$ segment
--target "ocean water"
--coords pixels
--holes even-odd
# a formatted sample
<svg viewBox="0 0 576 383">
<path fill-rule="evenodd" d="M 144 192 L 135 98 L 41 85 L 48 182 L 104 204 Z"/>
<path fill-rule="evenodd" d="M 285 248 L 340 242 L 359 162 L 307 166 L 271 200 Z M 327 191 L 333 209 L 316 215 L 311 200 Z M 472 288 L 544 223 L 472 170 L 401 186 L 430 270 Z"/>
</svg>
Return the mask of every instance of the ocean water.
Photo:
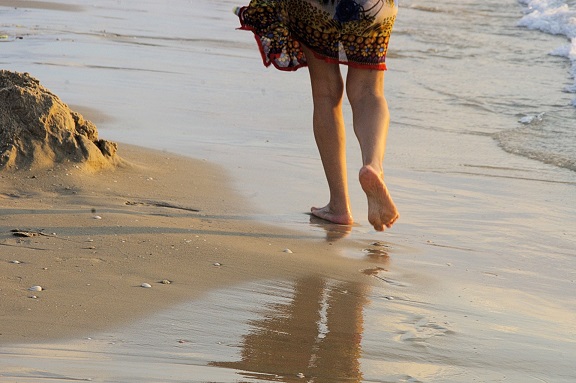
<svg viewBox="0 0 576 383">
<path fill-rule="evenodd" d="M 419 1 L 404 2 L 394 38 L 391 43 L 392 50 L 398 54 L 390 59 L 391 71 L 390 76 L 403 76 L 403 67 L 409 65 L 411 76 L 420 77 L 415 83 L 427 90 L 426 99 L 432 98 L 441 104 L 436 111 L 428 110 L 417 117 L 425 117 L 422 122 L 415 120 L 413 114 L 404 115 L 396 109 L 397 122 L 436 129 L 447 129 L 464 134 L 488 134 L 507 152 L 566 169 L 576 170 L 576 111 L 574 107 L 575 57 L 574 36 L 576 32 L 575 2 L 549 1 L 493 2 L 451 1 L 431 6 Z M 418 43 L 405 50 L 404 45 L 414 42 Z"/>
<path fill-rule="evenodd" d="M 521 126 L 511 132 L 503 132 L 496 137 L 505 150 L 558 166 L 565 167 L 572 170 L 576 170 L 576 123 L 574 112 L 561 104 L 563 100 L 558 100 L 553 104 L 543 104 L 540 110 L 536 110 L 532 113 L 528 113 L 519 120 Z M 547 55 L 560 57 L 566 60 L 558 65 L 558 69 L 566 72 L 567 78 L 561 83 L 557 84 L 559 91 L 571 94 L 576 93 L 576 2 L 549 0 L 545 1 L 521 0 L 520 3 L 523 7 L 524 15 L 517 25 L 521 27 L 552 35 L 560 36 L 564 41 L 559 41 L 558 46 L 551 49 Z M 576 107 L 576 97 L 572 97 L 572 106 Z"/>
<path fill-rule="evenodd" d="M 576 149 L 574 91 L 574 1 L 454 0 L 432 3 L 421 0 L 402 0 L 390 47 L 385 87 L 392 118 L 386 158 L 386 177 L 402 215 L 394 229 L 382 235 L 374 233 L 364 220 L 365 200 L 350 170 L 352 202 L 358 225 L 353 227 L 350 240 L 358 246 L 348 255 L 384 268 L 380 287 L 346 286 L 337 280 L 265 281 L 211 293 L 202 299 L 133 327 L 72 344 L 7 348 L 0 361 L 23 367 L 10 376 L 16 381 L 101 377 L 92 381 L 183 381 L 256 382 L 269 381 L 300 382 L 295 365 L 283 365 L 284 370 L 250 366 L 241 356 L 267 355 L 270 340 L 274 350 L 299 349 L 299 342 L 285 342 L 279 325 L 312 328 L 313 358 L 334 349 L 345 351 L 350 381 L 431 382 L 573 382 L 576 348 L 574 286 L 575 277 Z M 0 68 L 30 72 L 63 100 L 96 122 L 102 138 L 188 155 L 221 164 L 262 221 L 320 234 L 324 229 L 308 223 L 308 206 L 327 202 L 327 192 L 310 125 L 312 109 L 307 70 L 284 74 L 263 66 L 252 35 L 236 29 L 238 22 L 232 11 L 239 0 L 122 0 L 26 2 L 0 1 Z M 352 133 L 347 143 L 350 168 L 359 167 L 359 151 Z M 351 327 L 363 325 L 361 358 L 356 339 L 345 338 Z M 329 374 L 334 364 L 329 355 L 317 364 L 316 374 Z M 344 338 L 327 338 L 327 330 L 335 321 Z M 301 320 L 303 302 L 316 302 L 318 306 L 303 311 L 317 316 Z M 196 349 L 177 340 L 194 335 Z M 376 237 L 384 243 L 381 249 L 368 246 Z M 159 368 L 146 376 L 147 362 Z M 341 320 L 349 316 L 356 316 L 356 324 Z M 330 311 L 330 307 L 340 308 L 347 316 Z M 221 364 L 220 369 L 208 368 L 207 363 Z M 349 109 L 344 118 L 351 123 Z"/>
</svg>

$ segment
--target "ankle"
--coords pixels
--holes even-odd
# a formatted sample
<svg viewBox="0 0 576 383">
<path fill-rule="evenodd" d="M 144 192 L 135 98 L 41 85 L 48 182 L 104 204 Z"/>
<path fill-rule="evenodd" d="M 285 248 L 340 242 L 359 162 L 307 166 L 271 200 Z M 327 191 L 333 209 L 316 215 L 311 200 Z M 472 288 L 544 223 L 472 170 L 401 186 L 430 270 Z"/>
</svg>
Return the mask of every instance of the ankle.
<svg viewBox="0 0 576 383">
<path fill-rule="evenodd" d="M 375 174 L 381 178 L 383 181 L 384 177 L 384 173 L 383 168 L 381 165 L 367 163 L 369 164 L 364 164 L 362 168 L 360 170 L 360 174 L 364 173 L 365 172 L 370 172 Z"/>
<path fill-rule="evenodd" d="M 335 201 L 331 200 L 328 205 L 329 210 L 334 214 L 339 215 L 346 215 L 351 216 L 351 209 L 348 203 L 349 202 L 345 202 Z"/>
</svg>

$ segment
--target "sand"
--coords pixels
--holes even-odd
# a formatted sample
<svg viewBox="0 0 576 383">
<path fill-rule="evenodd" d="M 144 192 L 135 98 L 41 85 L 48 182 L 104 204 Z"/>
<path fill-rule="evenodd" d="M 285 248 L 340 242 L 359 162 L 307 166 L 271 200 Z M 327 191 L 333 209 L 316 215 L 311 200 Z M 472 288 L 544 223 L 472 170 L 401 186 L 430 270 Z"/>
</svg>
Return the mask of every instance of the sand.
<svg viewBox="0 0 576 383">
<path fill-rule="evenodd" d="M 54 10 L 59 10 L 69 12 L 77 12 L 82 10 L 83 8 L 80 6 L 69 4 L 64 4 L 59 2 L 37 1 L 6 0 L 1 1 L 1 5 L 6 7 L 23 8 L 35 9 Z"/>
<path fill-rule="evenodd" d="M 183 157 L 126 146 L 121 157 L 117 152 L 118 144 L 98 138 L 97 127 L 63 102 L 30 74 L 4 71 L 0 72 L 2 160 L 2 221 L 4 225 L 0 245 L 3 249 L 0 310 L 5 314 L 0 331 L 1 341 L 20 341 L 68 337 L 106 328 L 195 296 L 209 288 L 296 270 L 304 265 L 293 254 L 304 235 L 283 232 L 250 222 L 241 216 L 243 201 L 226 186 L 226 173 L 217 167 Z M 314 253 L 329 252 L 329 244 L 313 247 Z M 274 252 L 280 261 L 271 262 L 269 258 Z"/>
<path fill-rule="evenodd" d="M 121 144 L 120 154 L 124 160 L 120 166 L 99 172 L 89 171 L 74 163 L 56 164 L 52 168 L 1 173 L 2 189 L 0 196 L 1 225 L 0 244 L 0 310 L 3 314 L 0 329 L 0 342 L 21 342 L 80 336 L 111 328 L 199 295 L 208 290 L 248 280 L 293 276 L 312 269 L 322 273 L 347 274 L 353 279 L 361 276 L 354 264 L 352 269 L 340 268 L 346 261 L 332 262 L 333 242 L 307 243 L 307 235 L 257 223 L 247 218 L 248 206 L 226 186 L 226 174 L 220 167 L 179 156 Z M 33 286 L 42 286 L 41 292 L 28 290 Z M 140 287 L 147 282 L 152 288 Z"/>
<path fill-rule="evenodd" d="M 26 73 L 22 73 L 0 70 L 0 169 L 11 170 L 52 168 L 55 163 L 73 163 L 88 171 L 94 171 L 114 166 L 122 160 L 116 156 L 117 144 L 99 138 L 96 126 L 62 102 L 60 98 L 41 85 L 39 81 Z"/>
<path fill-rule="evenodd" d="M 219 167 L 179 156 L 122 145 L 120 152 L 126 163 L 115 169 L 96 173 L 83 170 L 74 164 L 58 165 L 50 169 L 2 173 L 0 259 L 0 311 L 3 315 L 0 331 L 0 343 L 82 336 L 132 320 L 145 314 L 195 297 L 211 288 L 220 287 L 248 280 L 298 274 L 299 270 L 313 268 L 322 273 L 333 273 L 339 268 L 331 262 L 332 242 L 305 244 L 307 235 L 260 224 L 242 215 L 243 203 L 226 185 L 226 174 Z M 43 288 L 39 293 L 28 290 L 37 284 Z M 141 288 L 147 282 L 152 288 Z"/>
</svg>

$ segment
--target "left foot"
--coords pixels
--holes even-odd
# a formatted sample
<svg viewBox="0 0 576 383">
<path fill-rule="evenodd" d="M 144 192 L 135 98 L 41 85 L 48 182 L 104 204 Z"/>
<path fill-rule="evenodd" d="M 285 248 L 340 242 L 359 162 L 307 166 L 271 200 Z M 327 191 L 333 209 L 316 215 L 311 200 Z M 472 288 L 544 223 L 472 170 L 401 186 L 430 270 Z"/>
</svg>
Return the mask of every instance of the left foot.
<svg viewBox="0 0 576 383">
<path fill-rule="evenodd" d="M 397 209 L 393 201 L 381 176 L 370 166 L 366 165 L 360 170 L 359 177 L 360 183 L 367 197 L 368 203 L 368 220 L 377 231 L 383 231 L 385 227 L 390 228 L 399 217 Z"/>
<path fill-rule="evenodd" d="M 331 222 L 333 223 L 345 225 L 350 225 L 353 223 L 353 219 L 349 211 L 340 212 L 336 212 L 331 209 L 329 205 L 324 206 L 326 207 L 321 208 L 311 207 L 311 213 L 315 216 Z"/>
</svg>

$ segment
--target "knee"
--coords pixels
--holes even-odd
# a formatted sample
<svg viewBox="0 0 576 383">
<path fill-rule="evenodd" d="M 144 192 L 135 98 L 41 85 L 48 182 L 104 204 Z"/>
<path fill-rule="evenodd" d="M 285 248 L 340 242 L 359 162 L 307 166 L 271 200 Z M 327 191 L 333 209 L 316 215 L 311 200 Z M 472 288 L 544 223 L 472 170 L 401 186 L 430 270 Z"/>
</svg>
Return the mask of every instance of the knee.
<svg viewBox="0 0 576 383">
<path fill-rule="evenodd" d="M 348 83 L 346 86 L 346 91 L 347 97 L 353 109 L 354 109 L 362 105 L 377 103 L 385 103 L 385 100 L 383 90 L 379 90 L 372 84 L 368 84 L 356 83 L 352 84 Z"/>
<path fill-rule="evenodd" d="M 319 102 L 326 103 L 330 105 L 335 106 L 341 104 L 343 98 L 344 92 L 344 82 L 340 79 L 334 79 L 327 81 L 317 82 L 313 88 L 313 96 L 315 103 Z"/>
</svg>

